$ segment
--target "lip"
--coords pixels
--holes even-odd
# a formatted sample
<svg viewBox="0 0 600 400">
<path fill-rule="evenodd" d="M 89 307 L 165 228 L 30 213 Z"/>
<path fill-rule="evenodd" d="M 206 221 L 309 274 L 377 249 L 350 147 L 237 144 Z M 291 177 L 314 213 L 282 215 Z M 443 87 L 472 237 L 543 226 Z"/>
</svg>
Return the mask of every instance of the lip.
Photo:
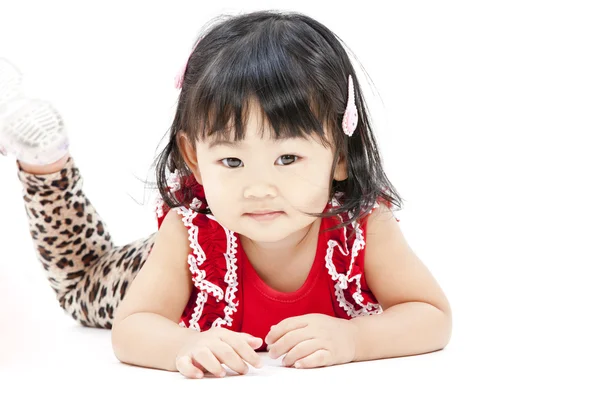
<svg viewBox="0 0 600 400">
<path fill-rule="evenodd" d="M 262 210 L 255 210 L 257 211 L 247 213 L 247 214 L 258 215 L 267 214 L 269 213 L 282 212 L 278 210 L 268 209 L 264 209 Z"/>
<path fill-rule="evenodd" d="M 261 221 L 265 221 L 272 220 L 284 214 L 284 212 L 280 211 L 266 210 L 262 210 L 264 211 L 258 211 L 251 213 L 244 214 L 256 220 Z"/>
</svg>

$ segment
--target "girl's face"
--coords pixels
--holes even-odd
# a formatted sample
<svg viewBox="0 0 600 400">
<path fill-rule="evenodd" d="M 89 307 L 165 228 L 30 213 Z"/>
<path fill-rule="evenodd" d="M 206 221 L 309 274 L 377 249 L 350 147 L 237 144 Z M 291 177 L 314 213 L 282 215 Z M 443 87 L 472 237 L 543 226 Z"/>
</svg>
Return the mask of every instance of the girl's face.
<svg viewBox="0 0 600 400">
<path fill-rule="evenodd" d="M 331 168 L 334 156 L 333 149 L 324 147 L 318 138 L 270 139 L 270 131 L 266 130 L 261 138 L 260 127 L 261 114 L 254 102 L 251 108 L 244 141 L 234 142 L 217 142 L 211 138 L 196 143 L 196 168 L 192 168 L 197 180 L 204 186 L 206 200 L 216 220 L 229 229 L 257 242 L 272 243 L 281 241 L 289 236 L 306 228 L 318 218 L 302 214 L 302 212 L 322 213 L 328 201 Z M 281 212 L 273 218 L 256 218 L 248 214 L 275 210 Z M 345 164 L 339 162 L 333 177 L 338 180 L 346 179 Z"/>
</svg>

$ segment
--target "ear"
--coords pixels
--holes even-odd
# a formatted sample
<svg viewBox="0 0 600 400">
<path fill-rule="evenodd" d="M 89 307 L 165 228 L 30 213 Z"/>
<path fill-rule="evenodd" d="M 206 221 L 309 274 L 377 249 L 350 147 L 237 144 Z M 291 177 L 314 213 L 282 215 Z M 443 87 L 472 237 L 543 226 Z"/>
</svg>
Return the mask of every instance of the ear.
<svg viewBox="0 0 600 400">
<path fill-rule="evenodd" d="M 348 178 L 346 158 L 341 154 L 340 153 L 339 158 L 339 159 L 335 168 L 334 173 L 334 180 L 339 181 L 343 181 L 347 179 Z"/>
<path fill-rule="evenodd" d="M 184 132 L 179 132 L 177 135 L 177 145 L 182 156 L 188 168 L 193 174 L 196 180 L 200 185 L 202 182 L 197 159 L 197 155 L 194 147 Z"/>
</svg>

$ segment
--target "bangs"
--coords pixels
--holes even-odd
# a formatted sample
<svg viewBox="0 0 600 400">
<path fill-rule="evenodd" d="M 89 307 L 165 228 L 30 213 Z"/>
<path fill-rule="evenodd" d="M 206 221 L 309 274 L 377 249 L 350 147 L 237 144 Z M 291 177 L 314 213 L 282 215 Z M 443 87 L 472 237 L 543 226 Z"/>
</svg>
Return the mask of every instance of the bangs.
<svg viewBox="0 0 600 400">
<path fill-rule="evenodd" d="M 195 146 L 198 140 L 211 142 L 220 141 L 232 142 L 244 140 L 247 133 L 263 136 L 268 128 L 271 139 L 299 138 L 319 141 L 326 147 L 333 148 L 334 156 L 330 172 L 330 201 L 336 197 L 343 200 L 338 207 L 326 213 L 305 213 L 315 217 L 332 217 L 347 212 L 350 217 L 331 229 L 338 229 L 358 222 L 368 215 L 373 206 L 381 200 L 400 209 L 403 201 L 385 173 L 366 104 L 351 61 L 340 39 L 324 25 L 309 17 L 298 13 L 260 11 L 218 20 L 200 35 L 189 58 L 178 86 L 181 90 L 174 119 L 169 131 L 169 141 L 157 159 L 156 183 L 162 198 L 169 208 L 184 207 L 194 209 L 195 192 L 190 188 L 181 188 L 182 196 L 175 196 L 171 190 L 172 178 L 192 175 L 198 167 L 189 163 L 180 142 L 181 132 Z M 342 130 L 342 120 L 351 95 L 354 99 L 359 117 L 354 134 L 349 136 Z M 347 175 L 343 180 L 335 180 L 335 170 L 339 160 L 343 160 Z M 255 118 L 260 132 L 247 132 L 247 124 Z M 354 91 L 350 93 L 349 78 L 355 82 Z M 199 208 L 198 213 L 211 214 L 210 209 Z"/>
<path fill-rule="evenodd" d="M 265 30 L 257 34 L 243 37 L 219 51 L 211 62 L 203 67 L 204 61 L 198 60 L 197 80 L 188 89 L 187 100 L 182 113 L 183 130 L 200 140 L 211 139 L 238 141 L 244 139 L 249 112 L 254 107 L 261 111 L 262 133 L 268 127 L 274 139 L 312 136 L 317 135 L 324 144 L 328 143 L 326 131 L 335 128 L 337 118 L 332 103 L 310 69 L 308 61 L 299 56 L 306 49 L 297 49 L 298 43 L 288 43 L 277 36 L 276 26 L 269 31 Z M 205 38 L 199 44 L 197 54 L 201 55 L 202 42 L 210 38 Z"/>
</svg>

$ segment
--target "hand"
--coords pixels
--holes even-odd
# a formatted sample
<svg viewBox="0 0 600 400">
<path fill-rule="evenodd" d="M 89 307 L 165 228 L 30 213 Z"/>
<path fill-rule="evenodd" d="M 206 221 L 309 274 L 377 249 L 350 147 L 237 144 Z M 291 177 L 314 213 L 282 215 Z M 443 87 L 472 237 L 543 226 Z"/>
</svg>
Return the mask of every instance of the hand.
<svg viewBox="0 0 600 400">
<path fill-rule="evenodd" d="M 356 342 L 357 330 L 350 320 L 331 317 L 323 314 L 309 314 L 301 316 L 289 318 L 272 327 L 264 342 L 269 346 L 269 356 L 276 359 L 287 353 L 282 362 L 284 366 L 293 366 L 297 368 L 312 368 L 347 363 L 353 361 L 356 353 Z"/>
<path fill-rule="evenodd" d="M 223 377 L 227 374 L 221 363 L 240 374 L 248 373 L 248 367 L 245 361 L 257 368 L 262 367 L 260 357 L 255 350 L 262 345 L 262 339 L 243 333 L 234 332 L 223 328 L 213 328 L 192 336 L 179 352 L 176 358 L 176 368 L 180 373 L 189 378 L 202 378 L 205 372 L 209 372 L 218 377 Z"/>
</svg>

